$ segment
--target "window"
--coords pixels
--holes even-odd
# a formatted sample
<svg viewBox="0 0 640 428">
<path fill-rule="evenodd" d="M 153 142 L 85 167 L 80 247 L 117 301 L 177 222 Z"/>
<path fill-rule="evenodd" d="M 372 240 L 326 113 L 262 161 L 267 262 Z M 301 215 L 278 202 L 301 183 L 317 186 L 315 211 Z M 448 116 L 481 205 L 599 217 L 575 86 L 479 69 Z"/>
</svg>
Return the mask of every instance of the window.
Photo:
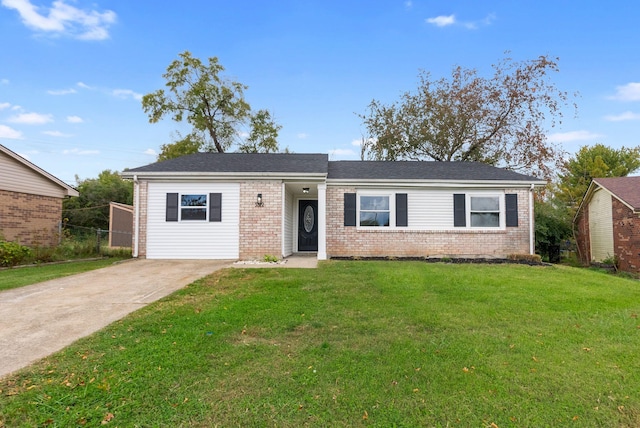
<svg viewBox="0 0 640 428">
<path fill-rule="evenodd" d="M 360 205 L 359 226 L 388 227 L 390 223 L 390 213 L 389 196 L 360 196 Z"/>
<path fill-rule="evenodd" d="M 518 194 L 503 194 L 505 195 L 476 193 L 474 194 L 453 194 L 453 200 L 454 210 L 453 215 L 454 227 L 491 228 L 518 227 Z"/>
<path fill-rule="evenodd" d="M 470 196 L 470 223 L 471 227 L 500 227 L 500 200 L 498 196 Z"/>
<path fill-rule="evenodd" d="M 222 193 L 196 194 L 189 194 L 167 193 L 166 196 L 166 222 L 191 221 L 199 221 L 222 222 Z"/>
<path fill-rule="evenodd" d="M 183 194 L 181 197 L 181 220 L 206 220 L 207 210 L 207 194 Z"/>
<path fill-rule="evenodd" d="M 395 193 L 395 197 L 391 194 L 387 195 L 383 195 L 372 193 L 366 194 L 344 193 L 344 226 L 379 227 L 408 227 L 408 212 L 407 207 L 408 195 L 405 193 Z"/>
</svg>

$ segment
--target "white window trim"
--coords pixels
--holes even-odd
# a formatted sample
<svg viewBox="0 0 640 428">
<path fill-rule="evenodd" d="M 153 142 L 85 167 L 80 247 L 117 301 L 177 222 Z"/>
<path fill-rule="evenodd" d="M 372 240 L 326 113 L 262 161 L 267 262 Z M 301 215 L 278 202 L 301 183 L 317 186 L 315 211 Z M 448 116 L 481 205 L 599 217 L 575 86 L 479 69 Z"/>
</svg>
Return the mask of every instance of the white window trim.
<svg viewBox="0 0 640 428">
<path fill-rule="evenodd" d="M 396 193 L 387 191 L 360 191 L 356 192 L 356 228 L 362 230 L 385 230 L 396 229 L 396 220 L 395 197 Z M 389 226 L 360 226 L 360 200 L 361 196 L 368 196 L 389 197 Z M 406 230 L 406 227 L 401 228 Z"/>
<path fill-rule="evenodd" d="M 466 229 L 477 231 L 485 231 L 506 230 L 506 218 L 505 195 L 504 193 L 488 192 L 467 192 L 465 195 L 465 201 Z M 499 202 L 499 227 L 475 227 L 471 226 L 471 197 L 497 197 Z"/>
<path fill-rule="evenodd" d="M 209 193 L 204 193 L 206 199 L 206 206 L 191 207 L 187 206 L 182 206 L 182 195 L 200 195 L 204 194 L 200 192 L 186 192 L 184 193 L 178 193 L 178 222 L 190 223 L 207 222 L 209 221 L 209 217 L 210 197 Z M 190 209 L 205 208 L 205 219 L 182 219 L 182 208 Z"/>
</svg>

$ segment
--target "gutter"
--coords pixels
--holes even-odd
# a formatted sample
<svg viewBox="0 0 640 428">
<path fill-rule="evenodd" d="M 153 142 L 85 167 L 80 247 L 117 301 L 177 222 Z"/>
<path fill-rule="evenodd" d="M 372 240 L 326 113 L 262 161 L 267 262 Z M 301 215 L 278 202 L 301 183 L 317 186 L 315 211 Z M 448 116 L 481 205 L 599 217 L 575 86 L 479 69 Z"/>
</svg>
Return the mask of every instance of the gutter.
<svg viewBox="0 0 640 428">
<path fill-rule="evenodd" d="M 530 251 L 530 255 L 535 255 L 535 231 L 534 200 L 534 194 L 533 196 L 534 188 L 534 184 L 532 183 L 530 188 L 529 199 L 529 226 Z"/>
<path fill-rule="evenodd" d="M 132 255 L 134 258 L 138 258 L 139 244 L 139 239 L 140 217 L 140 187 L 137 175 L 134 175 L 133 178 L 135 189 L 135 193 L 136 197 L 134 206 L 136 219 L 135 224 L 133 250 Z"/>
</svg>

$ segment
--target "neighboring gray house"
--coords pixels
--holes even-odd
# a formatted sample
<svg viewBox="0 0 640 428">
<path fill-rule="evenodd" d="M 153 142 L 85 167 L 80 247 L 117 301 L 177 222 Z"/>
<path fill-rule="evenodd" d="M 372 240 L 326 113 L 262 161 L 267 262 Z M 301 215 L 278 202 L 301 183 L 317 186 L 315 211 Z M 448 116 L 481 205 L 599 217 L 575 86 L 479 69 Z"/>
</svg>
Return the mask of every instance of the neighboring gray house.
<svg viewBox="0 0 640 428">
<path fill-rule="evenodd" d="M 479 163 L 449 162 L 417 162 L 329 161 L 327 154 L 283 154 L 199 153 L 124 171 L 122 177 L 134 180 L 134 223 L 133 256 L 152 258 L 237 259 L 257 259 L 267 255 L 283 257 L 300 252 L 316 252 L 318 259 L 343 256 L 448 257 L 504 257 L 510 254 L 530 254 L 534 253 L 533 188 L 546 184 L 542 180 Z"/>
<path fill-rule="evenodd" d="M 49 246 L 56 245 L 59 240 L 59 226 L 61 221 L 63 199 L 73 196 L 78 196 L 78 192 L 73 188 L 60 180 L 4 146 L 0 145 L 0 239 L 19 242 L 23 245 L 38 245 Z"/>
</svg>

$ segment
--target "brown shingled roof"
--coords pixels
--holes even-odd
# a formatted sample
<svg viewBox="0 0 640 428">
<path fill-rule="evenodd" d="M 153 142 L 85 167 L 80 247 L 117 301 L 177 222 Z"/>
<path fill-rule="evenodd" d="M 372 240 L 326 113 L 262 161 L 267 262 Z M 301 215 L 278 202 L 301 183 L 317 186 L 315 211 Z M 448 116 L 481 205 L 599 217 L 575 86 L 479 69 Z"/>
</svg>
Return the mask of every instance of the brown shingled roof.
<svg viewBox="0 0 640 428">
<path fill-rule="evenodd" d="M 614 196 L 633 208 L 634 211 L 640 211 L 640 177 L 636 176 L 632 177 L 597 178 L 592 179 L 597 184 L 611 192 Z"/>
</svg>

